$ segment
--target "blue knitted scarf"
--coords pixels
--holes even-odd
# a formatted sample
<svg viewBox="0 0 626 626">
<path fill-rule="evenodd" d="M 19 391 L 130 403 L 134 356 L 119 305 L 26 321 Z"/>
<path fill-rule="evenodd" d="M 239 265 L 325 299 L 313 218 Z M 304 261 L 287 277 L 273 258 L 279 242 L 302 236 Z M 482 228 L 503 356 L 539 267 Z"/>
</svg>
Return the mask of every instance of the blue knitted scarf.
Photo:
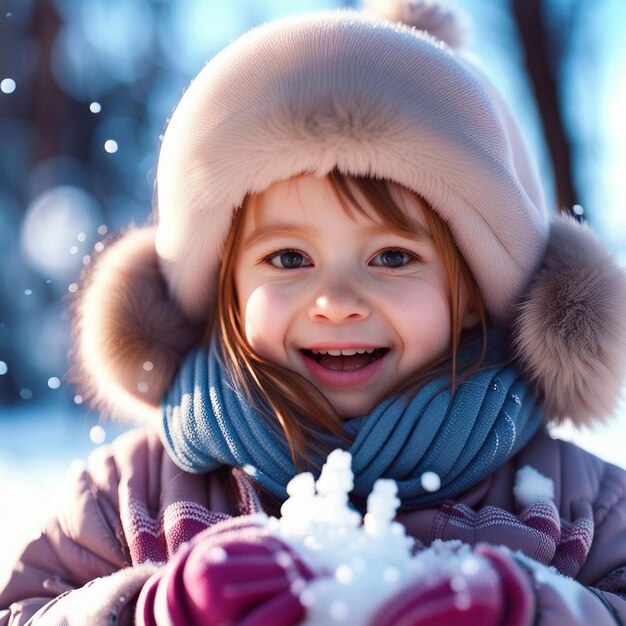
<svg viewBox="0 0 626 626">
<path fill-rule="evenodd" d="M 519 451 L 538 429 L 544 415 L 535 396 L 512 365 L 502 365 L 503 356 L 492 352 L 483 367 L 458 385 L 450 402 L 449 374 L 431 380 L 412 396 L 401 395 L 384 399 L 369 415 L 345 420 L 345 430 L 353 443 L 348 444 L 329 435 L 327 439 L 330 449 L 341 447 L 351 452 L 355 477 L 353 494 L 362 505 L 378 477 L 396 479 L 403 509 L 416 508 L 460 494 L 490 474 Z M 261 416 L 233 386 L 223 361 L 220 339 L 214 338 L 209 349 L 197 349 L 188 355 L 163 403 L 162 439 L 172 459 L 183 470 L 194 473 L 210 471 L 224 465 L 242 468 L 258 483 L 281 501 L 287 498 L 286 485 L 297 472 L 285 436 L 278 425 Z M 425 489 L 421 480 L 425 472 L 434 472 L 441 480 L 440 488 L 435 493 Z M 459 362 L 471 363 L 481 349 L 471 345 L 459 354 Z"/>
</svg>

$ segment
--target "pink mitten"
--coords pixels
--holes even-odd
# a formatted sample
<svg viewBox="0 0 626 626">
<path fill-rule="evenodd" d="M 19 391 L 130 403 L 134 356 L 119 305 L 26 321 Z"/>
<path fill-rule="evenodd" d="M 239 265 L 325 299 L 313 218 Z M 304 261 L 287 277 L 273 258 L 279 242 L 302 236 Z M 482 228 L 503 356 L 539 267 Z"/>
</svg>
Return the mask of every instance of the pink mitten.
<svg viewBox="0 0 626 626">
<path fill-rule="evenodd" d="M 142 590 L 137 607 L 136 624 L 148 626 L 158 626 L 162 624 L 215 626 L 290 626 L 298 623 L 304 616 L 305 610 L 298 598 L 298 593 L 306 580 L 313 578 L 313 573 L 286 544 L 270 534 L 265 528 L 235 519 L 217 524 L 200 535 L 177 553 L 167 566 L 147 582 Z"/>
<path fill-rule="evenodd" d="M 530 583 L 525 572 L 520 569 L 509 554 L 493 546 L 483 544 L 475 547 L 474 554 L 456 571 L 446 571 L 432 572 L 417 583 L 401 591 L 379 608 L 370 623 L 377 626 L 473 626 L 479 624 L 483 626 L 529 626 L 533 623 L 535 602 Z"/>
</svg>

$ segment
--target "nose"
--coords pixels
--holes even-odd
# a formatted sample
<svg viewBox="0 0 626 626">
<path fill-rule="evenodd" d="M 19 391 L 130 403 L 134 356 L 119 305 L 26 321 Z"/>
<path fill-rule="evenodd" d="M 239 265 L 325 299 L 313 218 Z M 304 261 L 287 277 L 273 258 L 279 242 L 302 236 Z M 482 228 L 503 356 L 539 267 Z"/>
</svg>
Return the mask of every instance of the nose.
<svg viewBox="0 0 626 626">
<path fill-rule="evenodd" d="M 342 281 L 334 281 L 313 293 L 313 298 L 309 310 L 309 318 L 314 321 L 321 322 L 341 323 L 347 321 L 355 322 L 365 319 L 370 315 L 370 306 L 365 298 L 355 289 L 354 285 L 349 285 Z"/>
</svg>

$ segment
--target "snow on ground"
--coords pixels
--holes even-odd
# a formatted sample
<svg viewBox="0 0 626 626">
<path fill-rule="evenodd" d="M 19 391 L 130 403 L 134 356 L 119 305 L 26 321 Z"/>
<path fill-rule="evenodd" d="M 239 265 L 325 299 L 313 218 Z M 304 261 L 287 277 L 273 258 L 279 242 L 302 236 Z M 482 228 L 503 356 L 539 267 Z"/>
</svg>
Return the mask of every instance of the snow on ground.
<svg viewBox="0 0 626 626">
<path fill-rule="evenodd" d="M 570 441 L 611 463 L 618 465 L 626 469 L 626 389 L 622 396 L 622 402 L 615 416 L 604 425 L 593 428 L 577 430 L 568 424 L 551 429 L 552 434 L 556 437 Z"/>
<path fill-rule="evenodd" d="M 66 475 L 72 461 L 77 459 L 86 460 L 89 454 L 103 438 L 107 443 L 124 428 L 119 425 L 104 425 L 100 431 L 97 417 L 77 408 L 64 409 L 30 406 L 19 409 L 0 409 L 0 561 L 5 561 L 8 555 L 13 553 L 25 538 L 36 535 L 41 524 L 62 500 Z M 609 461 L 626 468 L 626 405 L 619 413 L 622 417 L 592 431 L 588 430 L 578 432 L 566 426 L 554 430 L 556 435 L 572 441 Z"/>
<path fill-rule="evenodd" d="M 6 562 L 6 558 L 17 550 L 24 538 L 38 535 L 41 523 L 56 509 L 64 494 L 65 477 L 73 460 L 85 460 L 99 442 L 107 442 L 123 429 L 118 425 L 99 426 L 97 417 L 75 408 L 64 409 L 30 405 L 25 408 L 15 409 L 0 408 L 0 562 Z"/>
</svg>

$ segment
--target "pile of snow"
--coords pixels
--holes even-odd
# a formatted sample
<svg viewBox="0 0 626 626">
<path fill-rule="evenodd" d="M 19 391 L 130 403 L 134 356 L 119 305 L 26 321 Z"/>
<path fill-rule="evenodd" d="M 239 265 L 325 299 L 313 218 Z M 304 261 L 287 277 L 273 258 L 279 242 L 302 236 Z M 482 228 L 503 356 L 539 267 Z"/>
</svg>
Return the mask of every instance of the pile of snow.
<svg viewBox="0 0 626 626">
<path fill-rule="evenodd" d="M 435 541 L 431 547 L 414 554 L 414 540 L 407 535 L 403 526 L 394 520 L 400 502 L 397 496 L 397 485 L 393 480 L 381 479 L 376 482 L 367 502 L 367 512 L 364 517 L 350 506 L 348 495 L 354 486 L 350 453 L 336 449 L 330 454 L 318 480 L 309 473 L 298 474 L 288 485 L 289 498 L 283 505 L 280 519 L 268 518 L 267 525 L 300 555 L 319 576 L 308 583 L 297 581 L 301 586 L 297 591 L 302 602 L 308 609 L 304 626 L 326 626 L 339 623 L 365 624 L 368 617 L 387 600 L 412 583 L 440 580 L 443 573 L 452 577 L 460 572 L 470 575 L 481 575 L 484 565 L 482 560 L 473 555 L 469 547 L 456 541 L 445 542 Z M 464 585 L 457 585 L 458 607 L 464 604 Z"/>
</svg>

